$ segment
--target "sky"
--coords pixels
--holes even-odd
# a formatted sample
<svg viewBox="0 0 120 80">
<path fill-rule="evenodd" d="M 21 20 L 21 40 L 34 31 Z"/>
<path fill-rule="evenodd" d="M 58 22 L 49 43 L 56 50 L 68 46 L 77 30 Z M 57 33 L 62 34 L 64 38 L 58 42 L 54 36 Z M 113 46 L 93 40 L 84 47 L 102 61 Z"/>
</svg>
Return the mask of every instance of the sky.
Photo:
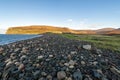
<svg viewBox="0 0 120 80">
<path fill-rule="evenodd" d="M 56 26 L 67 27 L 73 29 L 98 29 L 108 27 L 116 28 L 120 28 L 120 0 L 0 0 L 0 33 L 1 33 L 5 32 L 3 30 L 7 29 L 10 27 L 18 26 L 39 25 L 49 25 Z"/>
</svg>

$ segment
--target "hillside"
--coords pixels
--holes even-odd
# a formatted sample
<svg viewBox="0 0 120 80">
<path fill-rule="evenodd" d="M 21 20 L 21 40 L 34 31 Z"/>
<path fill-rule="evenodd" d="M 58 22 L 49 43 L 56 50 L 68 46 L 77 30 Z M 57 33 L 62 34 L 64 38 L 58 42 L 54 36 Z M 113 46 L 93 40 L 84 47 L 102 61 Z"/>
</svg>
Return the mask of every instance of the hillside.
<svg viewBox="0 0 120 80">
<path fill-rule="evenodd" d="M 48 32 L 57 33 L 70 32 L 72 32 L 72 30 L 67 28 L 63 28 L 50 26 L 38 26 L 34 25 L 36 26 L 26 26 L 22 27 L 24 26 L 20 27 L 12 27 L 7 30 L 6 34 L 39 34 Z"/>
<path fill-rule="evenodd" d="M 22 27 L 24 26 L 20 27 L 12 27 L 7 30 L 6 34 L 40 34 L 48 32 L 57 33 L 68 33 L 81 34 L 95 34 L 95 32 L 91 30 L 74 30 L 67 28 L 64 27 L 64 28 L 52 26 L 43 26 L 45 25 L 39 26 L 34 25 L 32 26 L 26 26 Z"/>
<path fill-rule="evenodd" d="M 116 30 L 113 28 L 104 28 L 96 30 L 96 33 L 99 34 L 106 34 L 110 32 L 111 31 Z"/>
<path fill-rule="evenodd" d="M 62 33 L 66 33 L 81 34 L 120 34 L 120 29 L 109 28 L 105 28 L 96 30 L 75 30 L 64 27 L 63 28 L 61 27 L 50 26 L 40 25 L 34 25 L 30 26 L 26 26 L 14 27 L 10 27 L 6 32 L 6 34 L 40 34 L 48 32 L 57 33 L 61 34 Z"/>
</svg>

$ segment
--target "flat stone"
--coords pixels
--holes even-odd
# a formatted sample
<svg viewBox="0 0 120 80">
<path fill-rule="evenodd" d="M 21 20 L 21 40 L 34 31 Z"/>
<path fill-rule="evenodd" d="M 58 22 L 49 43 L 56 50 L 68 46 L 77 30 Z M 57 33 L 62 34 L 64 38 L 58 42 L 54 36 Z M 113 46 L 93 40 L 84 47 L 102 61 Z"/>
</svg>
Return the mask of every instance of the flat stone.
<svg viewBox="0 0 120 80">
<path fill-rule="evenodd" d="M 49 55 L 50 58 L 54 57 L 52 56 L 54 55 Z"/>
<path fill-rule="evenodd" d="M 71 68 L 71 69 L 75 67 L 72 65 L 70 65 L 69 68 Z"/>
<path fill-rule="evenodd" d="M 42 59 L 43 58 L 42 54 L 41 56 L 38 56 L 38 59 Z"/>
<path fill-rule="evenodd" d="M 84 48 L 82 49 L 91 50 L 91 45 L 83 45 L 82 47 Z"/>
<path fill-rule="evenodd" d="M 73 51 L 69 52 L 73 55 L 78 53 L 76 51 Z"/>
<path fill-rule="evenodd" d="M 69 66 L 69 63 L 64 63 L 65 66 Z"/>
</svg>

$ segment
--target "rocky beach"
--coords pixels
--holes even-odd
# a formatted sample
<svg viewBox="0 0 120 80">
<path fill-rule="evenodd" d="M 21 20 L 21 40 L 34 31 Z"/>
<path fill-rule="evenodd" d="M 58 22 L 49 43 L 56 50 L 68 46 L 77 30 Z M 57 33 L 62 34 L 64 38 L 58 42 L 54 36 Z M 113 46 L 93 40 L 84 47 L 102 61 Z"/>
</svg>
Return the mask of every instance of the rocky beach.
<svg viewBox="0 0 120 80">
<path fill-rule="evenodd" d="M 5 45 L 0 46 L 0 80 L 120 80 L 120 56 L 119 52 L 111 51 L 113 50 L 101 49 L 97 48 L 96 45 L 94 45 L 91 43 L 83 41 L 74 40 L 68 39 L 56 34 L 43 34 L 43 36 L 41 37 L 34 38 L 32 39 L 24 40 L 12 43 Z"/>
</svg>

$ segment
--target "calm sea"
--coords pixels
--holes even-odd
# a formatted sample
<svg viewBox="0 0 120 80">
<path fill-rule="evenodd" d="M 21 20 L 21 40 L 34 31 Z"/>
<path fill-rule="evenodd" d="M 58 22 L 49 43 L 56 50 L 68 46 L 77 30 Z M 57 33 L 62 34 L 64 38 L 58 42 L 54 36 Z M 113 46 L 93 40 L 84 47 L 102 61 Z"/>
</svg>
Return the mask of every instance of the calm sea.
<svg viewBox="0 0 120 80">
<path fill-rule="evenodd" d="M 17 41 L 29 39 L 41 36 L 43 35 L 12 35 L 4 34 L 0 34 L 0 45 L 2 45 L 12 43 Z"/>
</svg>

